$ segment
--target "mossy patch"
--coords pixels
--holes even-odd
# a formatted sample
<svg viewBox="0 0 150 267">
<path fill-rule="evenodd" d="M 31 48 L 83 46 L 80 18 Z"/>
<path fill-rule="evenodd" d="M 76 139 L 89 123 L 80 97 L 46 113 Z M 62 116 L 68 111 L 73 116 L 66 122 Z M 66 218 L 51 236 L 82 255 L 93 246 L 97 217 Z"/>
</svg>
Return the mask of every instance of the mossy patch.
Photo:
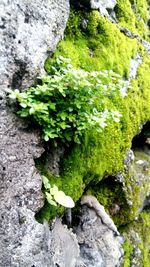
<svg viewBox="0 0 150 267">
<path fill-rule="evenodd" d="M 148 37 L 147 23 L 148 17 L 148 1 L 146 0 L 128 0 L 126 1 L 122 0 L 118 0 L 117 3 L 117 5 L 115 7 L 115 12 L 120 25 L 128 29 L 142 37 L 142 38 L 147 39 Z"/>
<path fill-rule="evenodd" d="M 76 201 L 80 198 L 84 190 L 95 188 L 94 194 L 97 195 L 100 201 L 108 210 L 120 191 L 122 196 L 118 201 L 122 208 L 120 213 L 115 218 L 115 222 L 119 225 L 125 224 L 128 220 L 132 220 L 137 213 L 138 205 L 130 209 L 124 193 L 122 194 L 121 187 L 118 183 L 114 190 L 107 188 L 99 189 L 95 187 L 101 182 L 104 177 L 110 177 L 119 172 L 124 170 L 123 160 L 127 151 L 131 146 L 133 137 L 139 132 L 140 126 L 150 119 L 150 96 L 149 92 L 150 84 L 149 76 L 150 62 L 150 58 L 138 44 L 136 40 L 128 38 L 121 33 L 115 24 L 111 23 L 108 19 L 101 16 L 98 11 L 87 12 L 71 10 L 71 12 L 66 31 L 64 40 L 60 42 L 53 58 L 46 61 L 45 65 L 45 69 L 49 72 L 55 58 L 59 55 L 66 57 L 71 58 L 74 68 L 81 68 L 88 71 L 111 69 L 124 77 L 128 77 L 129 73 L 130 61 L 139 52 L 143 58 L 143 62 L 139 68 L 136 79 L 132 81 L 132 87 L 128 91 L 128 96 L 124 98 L 120 96 L 115 95 L 105 100 L 108 106 L 113 109 L 119 111 L 122 115 L 120 122 L 117 124 L 110 120 L 105 129 L 100 133 L 93 130 L 87 131 L 84 136 L 80 145 L 76 145 L 70 148 L 61 163 L 61 170 L 60 177 L 56 177 L 52 175 L 46 170 L 43 171 L 43 164 L 41 169 L 42 173 L 49 177 L 50 181 L 55 184 L 67 194 L 71 196 Z M 136 0 L 136 12 L 133 12 L 135 1 L 127 2 L 119 0 L 117 5 L 120 23 L 139 34 L 136 24 L 138 22 L 137 15 L 145 22 L 147 18 L 146 4 L 143 9 L 143 4 Z M 53 208 L 48 207 L 49 219 L 58 213 L 58 209 L 53 212 Z M 136 197 L 138 193 L 138 186 L 133 188 L 134 203 L 136 203 Z M 130 185 L 130 176 L 126 174 L 126 184 Z M 145 36 L 145 31 L 142 30 L 142 36 Z"/>
<path fill-rule="evenodd" d="M 125 242 L 123 247 L 124 249 L 124 261 L 121 266 L 122 267 L 129 267 L 133 265 L 139 267 L 149 267 L 150 265 L 150 257 L 149 253 L 150 241 L 150 216 L 149 209 L 148 209 L 146 210 L 145 210 L 140 214 L 139 219 L 130 224 L 122 230 L 122 234 L 123 234 L 125 238 Z"/>
<path fill-rule="evenodd" d="M 130 59 L 136 55 L 138 48 L 137 41 L 134 39 L 130 39 L 125 36 L 119 30 L 115 25 L 105 18 L 101 16 L 98 11 L 93 11 L 88 13 L 84 13 L 84 18 L 83 13 L 79 12 L 71 11 L 71 13 L 67 28 L 65 37 L 63 41 L 61 41 L 56 51 L 55 56 L 62 55 L 71 58 L 74 67 L 84 69 L 88 71 L 99 70 L 111 69 L 121 75 L 126 77 L 129 73 Z M 49 71 L 49 65 L 52 61 L 47 59 L 45 66 L 46 70 Z M 76 19 L 73 25 L 74 12 Z M 82 25 L 85 21 L 86 25 L 84 29 Z"/>
<path fill-rule="evenodd" d="M 61 163 L 61 170 L 60 177 L 56 177 L 50 174 L 47 170 L 43 170 L 43 165 L 41 169 L 42 173 L 49 177 L 51 184 L 55 184 L 67 194 L 71 196 L 76 202 L 82 195 L 84 190 L 94 188 L 93 194 L 97 196 L 99 200 L 105 207 L 109 209 L 114 200 L 116 201 L 116 196 L 119 196 L 117 204 L 121 206 L 120 212 L 114 217 L 114 220 L 117 225 L 123 225 L 132 220 L 137 216 L 141 203 L 139 201 L 141 189 L 134 179 L 131 179 L 131 175 L 127 173 L 124 178 L 126 187 L 127 188 L 133 187 L 131 192 L 127 190 L 125 194 L 119 184 L 114 188 L 105 187 L 99 188 L 99 182 L 105 177 L 112 176 L 117 173 L 124 170 L 123 160 L 125 157 L 127 150 L 131 147 L 131 143 L 134 136 L 139 133 L 140 126 L 150 119 L 150 96 L 149 92 L 150 84 L 149 75 L 150 59 L 146 54 L 144 60 L 144 61 L 139 68 L 136 79 L 132 83 L 132 87 L 128 91 L 128 96 L 124 98 L 120 95 L 114 95 L 110 98 L 106 98 L 106 103 L 110 108 L 118 110 L 122 115 L 119 123 L 114 123 L 112 120 L 108 121 L 107 126 L 103 131 L 99 133 L 92 129 L 88 131 L 86 131 L 80 145 L 76 145 L 69 149 L 67 151 L 64 158 Z M 143 184 L 144 195 L 147 193 L 147 185 Z M 132 201 L 132 205 L 129 205 L 129 201 Z M 54 215 L 53 210 L 52 213 Z"/>
</svg>

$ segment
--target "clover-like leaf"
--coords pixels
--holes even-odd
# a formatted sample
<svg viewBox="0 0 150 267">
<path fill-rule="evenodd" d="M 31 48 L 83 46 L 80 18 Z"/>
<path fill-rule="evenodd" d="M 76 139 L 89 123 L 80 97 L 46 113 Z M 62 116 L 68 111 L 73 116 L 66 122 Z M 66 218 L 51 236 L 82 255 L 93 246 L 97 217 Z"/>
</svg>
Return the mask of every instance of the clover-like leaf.
<svg viewBox="0 0 150 267">
<path fill-rule="evenodd" d="M 46 198 L 48 202 L 48 203 L 54 206 L 57 206 L 57 204 L 52 198 L 51 194 L 47 192 L 45 193 L 46 197 Z"/>
<path fill-rule="evenodd" d="M 58 188 L 55 184 L 53 187 L 51 187 L 50 191 L 51 195 L 54 195 L 58 193 Z"/>
<path fill-rule="evenodd" d="M 76 205 L 75 204 L 73 200 L 70 196 L 66 196 L 64 192 L 63 191 L 59 191 L 55 193 L 54 196 L 55 201 L 59 204 L 67 208 L 72 208 Z"/>
<path fill-rule="evenodd" d="M 51 186 L 47 177 L 43 175 L 42 178 L 45 189 L 50 189 L 51 187 Z"/>
</svg>

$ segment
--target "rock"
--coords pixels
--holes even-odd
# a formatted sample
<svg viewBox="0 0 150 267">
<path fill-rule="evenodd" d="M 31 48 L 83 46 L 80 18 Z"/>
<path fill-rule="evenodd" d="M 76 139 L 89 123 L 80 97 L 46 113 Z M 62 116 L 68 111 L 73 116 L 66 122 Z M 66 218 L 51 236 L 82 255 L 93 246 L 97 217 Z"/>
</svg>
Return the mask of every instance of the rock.
<svg viewBox="0 0 150 267">
<path fill-rule="evenodd" d="M 59 40 L 62 39 L 69 13 L 69 1 L 62 0 L 58 1 L 48 0 L 43 1 L 37 0 L 30 1 L 28 0 L 1 0 L 0 5 L 0 26 L 1 43 L 0 47 L 1 61 L 0 67 L 1 81 L 3 88 L 10 86 L 13 88 L 17 88 L 21 86 L 28 87 L 36 76 L 40 73 L 43 67 L 43 64 L 49 52 L 54 51 Z"/>
<path fill-rule="evenodd" d="M 111 21 L 116 22 L 116 18 L 114 10 L 113 10 L 116 4 L 116 0 L 104 1 L 106 0 L 90 0 L 90 3 L 91 9 L 98 9 L 103 17 L 104 16 L 105 16 L 111 20 Z"/>
<path fill-rule="evenodd" d="M 128 166 L 127 172 L 126 181 L 124 185 L 124 191 L 126 196 L 126 200 L 129 205 L 131 209 L 131 212 L 130 217 L 134 216 L 133 217 L 133 219 L 138 216 L 145 206 L 149 205 L 150 185 L 150 158 L 148 154 L 143 150 L 140 147 L 139 151 L 136 147 L 136 149 L 134 152 L 134 160 L 130 161 L 130 163 Z"/>
<path fill-rule="evenodd" d="M 107 225 L 103 223 L 100 217 L 99 217 L 94 209 L 88 207 L 84 204 L 81 210 L 80 221 L 79 226 L 75 229 L 80 248 L 80 261 L 76 267 L 82 266 L 95 267 L 113 267 L 120 266 L 120 263 L 123 256 L 123 251 L 122 247 L 123 239 L 121 236 L 117 236 Z"/>
<path fill-rule="evenodd" d="M 86 205 L 91 208 L 95 210 L 97 214 L 101 219 L 102 223 L 104 224 L 111 230 L 116 234 L 119 235 L 117 228 L 106 212 L 104 208 L 98 201 L 95 196 L 89 195 L 83 195 L 81 199 L 81 203 L 82 205 Z"/>
<path fill-rule="evenodd" d="M 69 1 L 63 0 L 58 1 L 48 0 L 43 1 L 37 0 L 32 1 L 26 0 L 0 0 L 0 36 L 1 40 L 0 47 L 0 74 L 1 78 L 0 83 L 0 266 L 10 267 L 29 267 L 33 266 L 40 267 L 47 267 L 51 266 L 50 247 L 51 234 L 49 230 L 48 224 L 41 225 L 34 219 L 35 214 L 43 205 L 43 197 L 41 191 L 42 180 L 39 174 L 35 167 L 34 159 L 40 157 L 43 152 L 42 144 L 40 144 L 39 134 L 35 129 L 31 129 L 21 120 L 16 117 L 7 103 L 5 92 L 8 88 L 24 88 L 30 86 L 33 82 L 34 78 L 42 71 L 43 64 L 49 50 L 54 50 L 59 40 L 62 38 L 69 12 Z"/>
<path fill-rule="evenodd" d="M 108 0 L 110 1 L 102 0 L 90 0 L 91 8 L 94 9 L 98 9 L 102 7 L 106 9 L 111 9 L 113 10 L 115 6 L 117 1 L 115 0 Z"/>
<path fill-rule="evenodd" d="M 136 78 L 137 72 L 139 67 L 142 62 L 142 58 L 141 58 L 140 54 L 138 54 L 135 56 L 136 57 L 132 59 L 131 57 L 130 66 L 129 79 L 128 77 L 129 81 L 130 81 Z"/>
<path fill-rule="evenodd" d="M 54 229 L 52 230 L 51 247 L 50 256 L 51 254 L 51 265 L 49 266 L 69 267 L 75 267 L 78 259 L 79 257 L 79 247 L 77 239 L 75 234 L 73 234 L 71 230 L 68 230 L 66 226 L 61 224 L 61 223 L 60 219 L 56 219 L 54 226 Z"/>
<path fill-rule="evenodd" d="M 127 171 L 128 170 L 131 163 L 134 159 L 134 154 L 133 150 L 129 149 L 126 154 L 126 156 L 124 160 L 124 164 Z"/>
<path fill-rule="evenodd" d="M 114 8 L 117 2 L 116 0 L 111 0 L 107 1 L 103 0 L 81 0 L 77 1 L 73 1 L 76 3 L 73 3 L 79 7 L 91 9 L 95 10 L 99 10 L 99 12 L 100 12 L 102 16 L 106 16 L 109 19 L 114 22 L 117 22 L 116 16 L 114 10 Z"/>
</svg>

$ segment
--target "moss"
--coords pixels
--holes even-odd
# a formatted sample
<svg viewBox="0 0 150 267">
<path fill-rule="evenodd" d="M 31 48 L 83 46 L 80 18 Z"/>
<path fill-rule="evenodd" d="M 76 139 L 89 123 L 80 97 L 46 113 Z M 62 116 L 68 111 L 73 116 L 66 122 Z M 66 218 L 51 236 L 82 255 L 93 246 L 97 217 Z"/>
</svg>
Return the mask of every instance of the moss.
<svg viewBox="0 0 150 267">
<path fill-rule="evenodd" d="M 131 265 L 131 258 L 133 250 L 133 246 L 128 238 L 127 238 L 123 245 L 124 255 L 124 261 L 122 265 L 120 266 L 123 267 L 130 267 Z"/>
<path fill-rule="evenodd" d="M 141 267 L 149 267 L 150 265 L 150 257 L 149 253 L 150 241 L 150 214 L 148 209 L 146 210 L 145 210 L 140 214 L 139 219 L 130 224 L 122 230 L 122 234 L 123 234 L 126 241 L 125 242 L 123 247 L 124 249 L 124 261 L 121 267 L 125 267 L 132 266 L 134 263 L 134 266 Z"/>
<path fill-rule="evenodd" d="M 93 11 L 89 13 L 84 13 L 85 19 L 83 16 L 78 10 L 77 16 L 78 26 L 75 20 L 76 27 L 72 31 L 72 12 L 70 18 L 66 32 L 65 38 L 59 45 L 56 51 L 55 56 L 62 54 L 63 56 L 71 58 L 73 63 L 74 67 L 78 68 L 82 68 L 88 71 L 96 70 L 100 70 L 111 69 L 117 72 L 123 76 L 128 76 L 129 70 L 130 61 L 131 57 L 134 57 L 137 52 L 138 48 L 136 40 L 130 39 L 125 36 L 118 30 L 116 26 L 105 18 L 101 16 L 98 11 Z M 81 22 L 81 18 L 87 22 L 87 26 L 86 29 L 82 29 Z M 47 60 L 45 67 L 47 71 L 49 69 L 48 65 L 51 64 L 51 60 Z"/>
<path fill-rule="evenodd" d="M 148 1 L 146 0 L 130 0 L 130 2 L 132 6 L 132 8 L 136 15 L 137 16 L 143 19 L 143 21 L 147 22 L 148 18 Z"/>
<path fill-rule="evenodd" d="M 118 0 L 115 9 L 116 14 L 117 18 L 122 26 L 129 28 L 131 30 L 133 30 L 135 27 L 135 15 L 132 9 L 130 1 L 128 0 L 126 2 L 122 0 Z"/>
<path fill-rule="evenodd" d="M 80 198 L 84 190 L 94 188 L 93 194 L 95 194 L 104 206 L 109 209 L 116 200 L 116 195 L 121 196 L 117 200 L 119 205 L 121 206 L 120 212 L 113 219 L 118 226 L 126 224 L 128 221 L 132 221 L 138 213 L 139 208 L 141 204 L 140 199 L 141 188 L 134 179 L 131 179 L 131 174 L 125 174 L 125 184 L 126 188 L 132 187 L 132 190 L 126 190 L 126 195 L 122 190 L 121 186 L 117 186 L 111 189 L 107 186 L 99 187 L 99 183 L 104 177 L 113 176 L 114 174 L 124 170 L 123 160 L 127 151 L 131 146 L 131 142 L 133 138 L 139 131 L 139 126 L 150 119 L 150 96 L 149 92 L 150 84 L 149 76 L 150 62 L 150 57 L 145 54 L 143 63 L 139 68 L 136 79 L 132 83 L 132 88 L 129 89 L 128 96 L 124 98 L 118 95 L 114 95 L 110 98 L 106 98 L 106 107 L 108 107 L 119 111 L 122 115 L 120 123 L 115 123 L 110 120 L 106 128 L 100 133 L 99 133 L 92 129 L 86 132 L 80 145 L 75 145 L 74 147 L 67 151 L 66 155 L 62 162 L 60 177 L 56 177 L 50 174 L 47 170 L 43 171 L 45 175 L 49 177 L 51 184 L 55 184 L 67 194 L 71 196 L 76 201 Z M 147 193 L 146 184 L 143 184 L 143 195 Z M 128 203 L 129 201 L 133 203 L 130 207 Z M 57 209 L 56 212 L 50 211 L 53 214 L 57 214 Z"/>
<path fill-rule="evenodd" d="M 128 0 L 126 1 L 122 0 L 118 0 L 116 5 L 115 8 L 116 15 L 120 25 L 126 28 L 139 35 L 143 38 L 147 39 L 147 34 L 148 34 L 146 25 L 148 18 L 148 1 L 146 0 Z"/>
<path fill-rule="evenodd" d="M 67 169 L 64 175 L 63 172 L 61 176 L 56 176 L 51 173 L 47 168 L 46 156 L 44 155 L 42 159 L 40 159 L 36 160 L 36 166 L 39 170 L 42 176 L 43 175 L 44 175 L 49 179 L 51 186 L 55 185 L 67 195 L 71 196 L 75 202 L 80 198 L 83 193 L 84 188 L 82 176 L 80 172 L 72 173 L 69 168 L 68 172 Z M 44 219 L 48 221 L 52 220 L 56 215 L 58 216 L 62 214 L 64 210 L 63 206 L 58 205 L 57 207 L 50 205 L 45 199 L 45 203 L 44 206 L 40 211 L 40 212 L 36 214 L 36 218 L 39 222 L 43 222 Z M 44 192 L 44 187 L 43 190 Z"/>
<path fill-rule="evenodd" d="M 82 34 L 81 33 L 80 28 L 82 17 L 81 13 L 76 11 L 77 10 L 71 9 L 68 22 L 67 24 L 66 35 L 69 36 L 71 37 L 69 38 L 75 38 L 73 37 L 80 38 Z"/>
<path fill-rule="evenodd" d="M 131 183 L 129 174 L 125 175 L 126 186 L 132 186 L 133 201 L 134 205 L 130 208 L 126 200 L 126 196 L 122 190 L 121 185 L 115 183 L 115 187 L 104 186 L 100 188 L 102 179 L 124 170 L 123 160 L 127 151 L 131 146 L 131 142 L 133 138 L 139 131 L 140 126 L 150 119 L 150 96 L 149 92 L 150 84 L 149 76 L 150 62 L 150 58 L 138 44 L 135 39 L 130 39 L 122 34 L 115 25 L 100 15 L 98 11 L 86 12 L 72 10 L 66 31 L 64 40 L 60 42 L 53 59 L 47 59 L 45 67 L 48 72 L 53 61 L 60 54 L 71 59 L 75 68 L 82 68 L 88 71 L 111 69 L 126 77 L 128 76 L 129 72 L 130 61 L 138 52 L 142 55 L 144 62 L 139 68 L 136 79 L 132 81 L 132 87 L 128 92 L 128 96 L 124 98 L 120 96 L 115 95 L 111 98 L 106 99 L 106 104 L 111 108 L 119 111 L 122 115 L 121 120 L 119 124 L 109 121 L 107 126 L 100 134 L 91 129 L 84 134 L 81 145 L 76 145 L 68 150 L 62 162 L 60 177 L 55 177 L 41 167 L 41 171 L 48 176 L 52 184 L 55 184 L 67 194 L 71 196 L 76 201 L 80 198 L 84 190 L 88 189 L 97 196 L 100 201 L 109 211 L 112 204 L 116 202 L 116 195 L 120 196 L 117 200 L 122 209 L 114 218 L 117 225 L 123 225 L 136 216 L 139 205 L 138 199 L 139 193 L 139 187 Z M 142 27 L 145 16 L 146 9 L 147 4 L 144 5 L 144 10 L 141 1 L 126 1 L 119 0 L 117 6 L 117 13 L 121 24 L 139 33 L 139 28 L 137 28 L 136 23 L 141 27 L 142 34 L 145 34 Z M 45 216 L 53 217 L 59 211 L 46 205 L 45 212 Z M 136 13 L 133 7 L 136 3 Z M 139 15 L 140 19 L 136 19 Z M 83 20 L 85 24 L 83 27 Z"/>
<path fill-rule="evenodd" d="M 111 122 L 107 126 L 102 133 L 96 133 L 92 131 L 87 132 L 81 146 L 76 146 L 70 153 L 63 162 L 64 172 L 69 167 L 73 175 L 76 171 L 81 174 L 86 187 L 90 184 L 91 188 L 94 188 L 92 192 L 98 197 L 100 201 L 106 208 L 110 207 L 110 199 L 114 200 L 121 190 L 121 188 L 117 186 L 110 192 L 108 185 L 101 188 L 98 183 L 97 189 L 93 186 L 101 181 L 103 177 L 112 175 L 124 169 L 123 162 L 127 149 L 131 147 L 131 142 L 133 138 L 139 131 L 139 126 L 150 118 L 150 97 L 149 92 L 150 82 L 148 77 L 148 73 L 150 60 L 145 56 L 145 60 L 139 69 L 138 73 L 137 80 L 133 82 L 133 88 L 129 90 L 128 97 L 124 98 L 115 98 L 108 101 L 108 105 L 117 108 L 123 116 L 122 116 L 120 124 L 116 124 Z M 130 179 L 130 173 L 125 175 L 125 182 L 126 188 L 132 186 L 132 191 L 127 191 L 125 196 L 123 191 L 121 197 L 118 201 L 122 208 L 119 214 L 114 219 L 117 225 L 125 224 L 129 221 L 132 221 L 138 213 L 141 202 L 140 196 L 141 188 L 134 179 Z M 143 197 L 147 192 L 144 182 L 143 184 Z M 128 205 L 127 200 L 133 202 L 133 206 Z"/>
</svg>

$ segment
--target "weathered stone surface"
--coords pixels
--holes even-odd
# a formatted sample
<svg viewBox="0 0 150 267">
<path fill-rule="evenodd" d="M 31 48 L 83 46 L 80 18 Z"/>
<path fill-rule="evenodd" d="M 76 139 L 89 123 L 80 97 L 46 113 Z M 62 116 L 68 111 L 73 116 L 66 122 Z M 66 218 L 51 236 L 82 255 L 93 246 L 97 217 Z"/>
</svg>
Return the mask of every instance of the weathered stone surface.
<svg viewBox="0 0 150 267">
<path fill-rule="evenodd" d="M 102 0 L 90 0 L 91 8 L 94 9 L 98 9 L 102 7 L 106 9 L 113 9 L 115 6 L 117 1 L 115 0 L 108 0 L 110 1 Z"/>
<path fill-rule="evenodd" d="M 90 3 L 91 9 L 96 9 L 100 11 L 101 15 L 108 17 L 110 20 L 116 22 L 116 18 L 115 13 L 113 10 L 115 6 L 117 1 L 115 0 L 111 0 L 107 1 L 103 0 L 90 0 Z"/>
<path fill-rule="evenodd" d="M 49 52 L 54 50 L 58 42 L 62 37 L 69 11 L 69 1 L 59 0 L 61 1 L 47 0 L 37 0 L 32 1 L 26 0 L 0 0 L 0 25 L 1 41 L 0 52 L 1 62 L 0 66 L 1 84 L 3 84 L 3 88 L 10 85 L 15 88 L 19 86 L 29 86 L 29 81 L 31 82 L 36 75 L 40 73 L 45 59 Z"/>
<path fill-rule="evenodd" d="M 37 0 L 33 1 L 25 0 L 0 0 L 0 37 L 1 41 L 0 46 L 0 140 L 0 267 L 49 267 L 51 262 L 50 251 L 50 241 L 52 237 L 47 224 L 44 225 L 37 223 L 34 217 L 36 212 L 43 206 L 43 198 L 41 192 L 41 178 L 35 167 L 34 159 L 40 156 L 44 149 L 40 144 L 39 134 L 33 130 L 29 131 L 28 126 L 24 124 L 21 120 L 17 119 L 10 108 L 6 103 L 5 91 L 9 88 L 24 88 L 32 83 L 35 76 L 40 73 L 45 59 L 49 50 L 54 50 L 59 39 L 62 38 L 69 12 L 69 1 L 63 0 L 59 1 L 47 0 Z"/>
<path fill-rule="evenodd" d="M 54 226 L 54 230 L 53 228 L 52 233 L 51 249 L 50 253 L 51 257 L 51 265 L 49 266 L 71 267 L 75 267 L 79 256 L 79 247 L 77 239 L 75 234 L 73 234 L 71 230 L 68 230 L 66 226 L 61 224 L 61 223 L 60 219 L 56 219 Z"/>
<path fill-rule="evenodd" d="M 122 246 L 123 240 L 122 236 L 118 236 L 110 229 L 109 229 L 107 225 L 103 223 L 101 219 L 97 214 L 95 210 L 84 205 L 81 210 L 80 223 L 76 230 L 78 240 L 80 247 L 80 261 L 77 266 L 82 267 L 80 266 L 97 267 L 113 267 L 120 266 L 120 262 L 122 258 L 123 254 Z"/>
</svg>

